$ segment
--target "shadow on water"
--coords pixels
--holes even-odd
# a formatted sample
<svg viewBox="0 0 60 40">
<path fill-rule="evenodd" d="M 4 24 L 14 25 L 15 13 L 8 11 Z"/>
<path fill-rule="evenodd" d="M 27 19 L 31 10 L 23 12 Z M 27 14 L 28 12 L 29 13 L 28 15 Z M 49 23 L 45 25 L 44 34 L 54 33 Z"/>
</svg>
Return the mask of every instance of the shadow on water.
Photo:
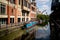
<svg viewBox="0 0 60 40">
<path fill-rule="evenodd" d="M 45 37 L 47 38 L 37 38 L 34 40 L 50 40 L 50 36 Z"/>
</svg>

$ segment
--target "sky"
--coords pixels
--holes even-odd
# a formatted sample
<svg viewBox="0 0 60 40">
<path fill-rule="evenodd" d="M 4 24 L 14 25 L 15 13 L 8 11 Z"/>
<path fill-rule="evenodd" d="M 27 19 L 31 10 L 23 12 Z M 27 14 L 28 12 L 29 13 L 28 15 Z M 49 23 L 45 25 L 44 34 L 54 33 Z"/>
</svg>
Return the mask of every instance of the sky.
<svg viewBox="0 0 60 40">
<path fill-rule="evenodd" d="M 47 14 L 45 13 L 47 12 L 48 16 L 51 12 L 51 4 L 52 0 L 36 0 L 37 8 L 42 12 L 44 10 L 45 10 L 47 11 L 43 13 L 43 14 Z"/>
</svg>

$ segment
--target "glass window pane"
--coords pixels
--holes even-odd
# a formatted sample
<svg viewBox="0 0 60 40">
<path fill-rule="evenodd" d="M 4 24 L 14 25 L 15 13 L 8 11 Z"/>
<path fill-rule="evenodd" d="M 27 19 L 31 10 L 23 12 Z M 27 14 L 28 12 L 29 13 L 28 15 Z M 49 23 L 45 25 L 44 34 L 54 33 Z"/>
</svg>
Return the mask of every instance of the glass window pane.
<svg viewBox="0 0 60 40">
<path fill-rule="evenodd" d="M 5 14 L 5 5 L 1 3 L 0 6 L 0 14 Z"/>
<path fill-rule="evenodd" d="M 26 18 L 26 21 L 28 21 L 28 18 Z"/>
<path fill-rule="evenodd" d="M 28 1 L 24 0 L 23 5 L 27 7 L 27 2 Z"/>
<path fill-rule="evenodd" d="M 15 0 L 10 0 L 10 2 L 15 4 Z"/>
<path fill-rule="evenodd" d="M 20 22 L 20 20 L 22 19 L 18 18 L 18 22 Z"/>
<path fill-rule="evenodd" d="M 25 18 L 22 18 L 22 21 L 25 21 Z"/>
</svg>

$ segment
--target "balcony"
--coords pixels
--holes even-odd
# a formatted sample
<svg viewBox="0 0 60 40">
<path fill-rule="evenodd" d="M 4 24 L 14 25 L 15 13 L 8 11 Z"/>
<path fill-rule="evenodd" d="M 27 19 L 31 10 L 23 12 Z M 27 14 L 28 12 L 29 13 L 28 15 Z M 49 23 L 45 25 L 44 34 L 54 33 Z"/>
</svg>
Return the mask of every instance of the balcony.
<svg viewBox="0 0 60 40">
<path fill-rule="evenodd" d="M 37 13 L 34 11 L 29 12 L 35 14 Z"/>
<path fill-rule="evenodd" d="M 29 1 L 25 0 L 23 2 L 23 10 L 30 11 L 30 5 Z"/>
<path fill-rule="evenodd" d="M 25 6 L 23 6 L 23 10 L 30 11 L 30 8 L 29 8 Z"/>
<path fill-rule="evenodd" d="M 7 1 L 5 0 L 0 0 L 0 2 L 2 2 L 6 4 L 7 4 Z"/>
<path fill-rule="evenodd" d="M 23 9 L 25 10 L 29 9 L 25 6 L 23 6 Z"/>
<path fill-rule="evenodd" d="M 8 18 L 8 15 L 0 15 L 0 18 Z"/>
<path fill-rule="evenodd" d="M 35 7 L 32 3 L 31 6 L 32 7 L 36 8 L 36 5 Z"/>
<path fill-rule="evenodd" d="M 36 6 L 36 3 L 32 3 L 34 2 L 30 3 L 35 6 Z"/>
</svg>

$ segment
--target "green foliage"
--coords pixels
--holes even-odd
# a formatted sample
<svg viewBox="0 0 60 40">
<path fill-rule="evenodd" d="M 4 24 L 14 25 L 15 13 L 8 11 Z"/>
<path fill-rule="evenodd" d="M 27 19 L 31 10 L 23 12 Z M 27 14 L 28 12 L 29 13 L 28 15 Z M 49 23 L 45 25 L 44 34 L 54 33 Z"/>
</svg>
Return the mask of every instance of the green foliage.
<svg viewBox="0 0 60 40">
<path fill-rule="evenodd" d="M 38 14 L 37 17 L 37 19 L 41 20 L 40 19 L 44 20 L 48 20 L 49 18 L 49 16 L 47 15 Z"/>
<path fill-rule="evenodd" d="M 48 24 L 49 16 L 47 15 L 38 14 L 37 17 L 37 19 L 40 23 L 40 20 L 42 20 L 42 24 L 39 23 L 40 26 L 46 26 L 44 25 Z M 44 21 L 45 21 L 45 22 L 44 23 Z"/>
</svg>

